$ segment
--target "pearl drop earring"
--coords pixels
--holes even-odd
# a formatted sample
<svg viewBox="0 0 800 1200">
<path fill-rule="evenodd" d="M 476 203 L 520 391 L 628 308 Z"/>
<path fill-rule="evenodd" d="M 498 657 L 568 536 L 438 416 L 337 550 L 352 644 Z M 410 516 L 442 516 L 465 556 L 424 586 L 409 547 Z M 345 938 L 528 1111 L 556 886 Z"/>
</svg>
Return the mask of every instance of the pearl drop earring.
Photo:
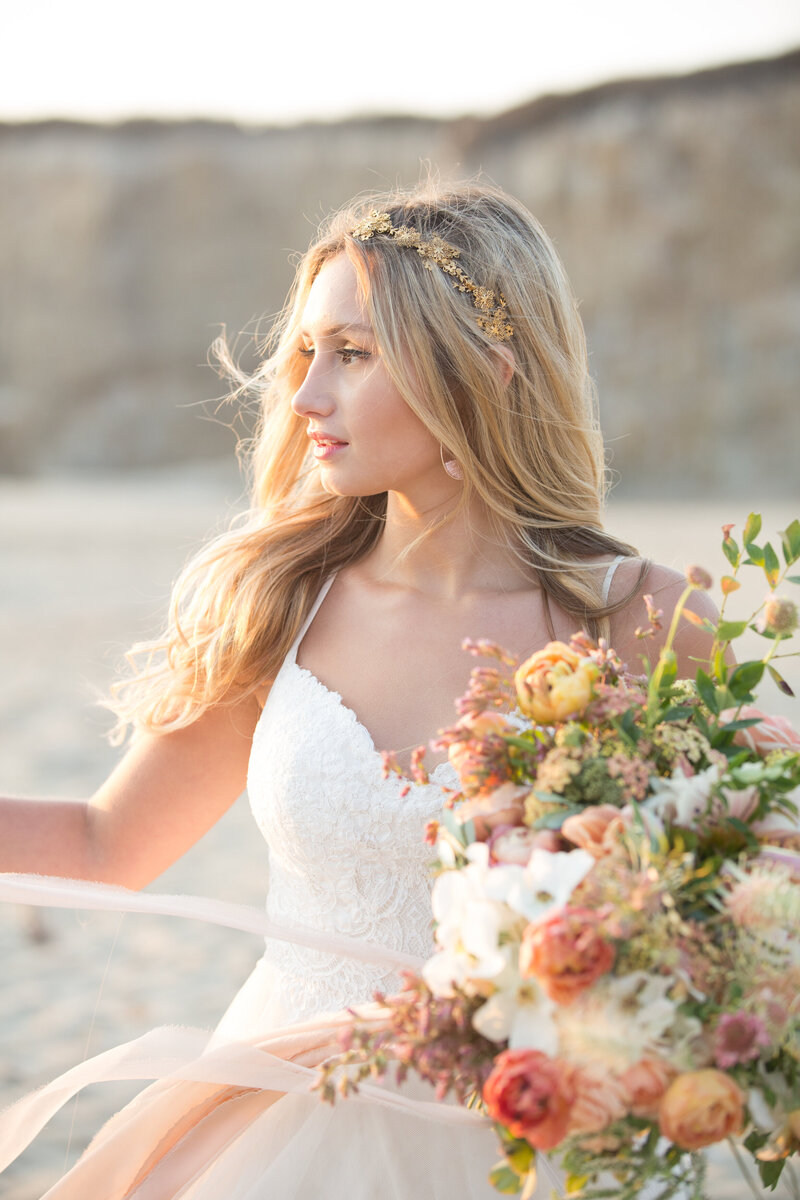
<svg viewBox="0 0 800 1200">
<path fill-rule="evenodd" d="M 444 462 L 444 470 L 454 479 L 459 480 L 463 479 L 463 470 L 460 464 L 454 459 L 450 459 L 445 461 Z"/>
</svg>

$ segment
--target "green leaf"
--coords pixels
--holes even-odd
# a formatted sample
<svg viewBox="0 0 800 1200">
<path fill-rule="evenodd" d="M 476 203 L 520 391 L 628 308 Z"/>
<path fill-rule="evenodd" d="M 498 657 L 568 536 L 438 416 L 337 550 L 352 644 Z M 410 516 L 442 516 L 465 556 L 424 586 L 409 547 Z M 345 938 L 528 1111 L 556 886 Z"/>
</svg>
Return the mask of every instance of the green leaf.
<svg viewBox="0 0 800 1200">
<path fill-rule="evenodd" d="M 749 718 L 732 721 L 724 724 L 719 727 L 722 732 L 733 732 L 738 730 L 752 727 L 761 723 L 762 718 Z"/>
<path fill-rule="evenodd" d="M 762 519 L 760 514 L 752 513 L 748 515 L 743 534 L 743 539 L 746 544 L 753 541 L 758 535 L 762 526 Z"/>
<path fill-rule="evenodd" d="M 739 566 L 740 558 L 740 551 L 738 546 L 733 538 L 728 538 L 722 542 L 722 549 L 731 566 L 735 569 Z"/>
<path fill-rule="evenodd" d="M 535 1152 L 532 1146 L 524 1140 L 520 1139 L 515 1142 L 513 1148 L 509 1152 L 507 1149 L 507 1156 L 508 1162 L 512 1168 L 519 1176 L 523 1176 L 529 1172 L 533 1163 L 535 1162 Z"/>
<path fill-rule="evenodd" d="M 720 712 L 716 689 L 712 681 L 701 668 L 697 673 L 697 677 L 696 681 L 698 692 L 702 700 L 705 704 L 715 715 Z"/>
<path fill-rule="evenodd" d="M 489 1173 L 489 1183 L 500 1193 L 506 1195 L 518 1195 L 521 1189 L 522 1182 L 517 1174 L 504 1162 L 495 1166 Z"/>
<path fill-rule="evenodd" d="M 763 549 L 754 543 L 749 543 L 746 548 L 749 556 L 745 561 L 746 565 L 764 566 L 765 560 Z"/>
<path fill-rule="evenodd" d="M 454 839 L 465 848 L 468 844 L 465 835 L 465 830 L 463 825 L 457 820 L 452 809 L 444 808 L 441 815 L 441 822 Z"/>
<path fill-rule="evenodd" d="M 765 664 L 760 661 L 752 661 L 741 664 L 734 669 L 728 681 L 728 688 L 737 699 L 744 699 L 756 687 L 763 677 Z"/>
<path fill-rule="evenodd" d="M 768 1187 L 774 1190 L 779 1180 L 786 1161 L 784 1158 L 780 1160 L 771 1162 L 758 1161 L 758 1170 L 761 1180 L 765 1187 Z"/>
<path fill-rule="evenodd" d="M 725 661 L 723 648 L 719 647 L 714 657 L 713 667 L 714 675 L 720 682 L 724 683 L 727 679 L 728 671 L 727 665 Z"/>
<path fill-rule="evenodd" d="M 800 586 L 800 576 L 786 576 L 786 581 Z"/>
<path fill-rule="evenodd" d="M 771 664 L 767 664 L 767 669 L 770 675 L 782 693 L 793 698 L 795 694 L 788 682 L 783 678 L 775 667 Z"/>
<path fill-rule="evenodd" d="M 771 544 L 767 543 L 764 548 L 764 571 L 770 588 L 774 589 L 778 582 L 780 574 L 780 563 L 777 555 Z"/>
<path fill-rule="evenodd" d="M 685 706 L 673 706 L 666 710 L 659 718 L 660 722 L 671 722 L 689 719 L 695 712 L 695 706 L 683 705 Z"/>
<path fill-rule="evenodd" d="M 729 642 L 741 636 L 747 628 L 747 621 L 723 621 L 719 623 L 717 630 L 717 638 L 723 642 Z"/>
<path fill-rule="evenodd" d="M 769 1139 L 770 1133 L 755 1129 L 753 1129 L 743 1141 L 743 1144 L 752 1154 L 763 1147 Z"/>
<path fill-rule="evenodd" d="M 800 558 L 800 520 L 794 519 L 790 524 L 781 534 L 783 553 L 787 565 L 791 565 Z"/>
</svg>

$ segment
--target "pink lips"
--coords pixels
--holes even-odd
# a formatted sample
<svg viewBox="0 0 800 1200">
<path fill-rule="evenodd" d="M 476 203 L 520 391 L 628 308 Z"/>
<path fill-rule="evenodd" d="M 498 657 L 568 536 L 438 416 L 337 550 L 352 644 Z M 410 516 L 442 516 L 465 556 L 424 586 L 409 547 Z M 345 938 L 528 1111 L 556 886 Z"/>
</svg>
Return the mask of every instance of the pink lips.
<svg viewBox="0 0 800 1200">
<path fill-rule="evenodd" d="M 313 452 L 314 456 L 317 461 L 324 461 L 330 459 L 338 452 L 346 447 L 348 443 L 332 436 L 322 431 L 310 431 L 309 436 L 314 444 Z"/>
</svg>

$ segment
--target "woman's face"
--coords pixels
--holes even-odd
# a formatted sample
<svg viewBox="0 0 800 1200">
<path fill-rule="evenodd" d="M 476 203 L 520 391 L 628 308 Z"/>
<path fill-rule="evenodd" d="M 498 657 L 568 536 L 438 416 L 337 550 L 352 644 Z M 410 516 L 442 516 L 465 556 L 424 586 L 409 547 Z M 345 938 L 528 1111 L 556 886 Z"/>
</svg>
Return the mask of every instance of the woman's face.
<svg viewBox="0 0 800 1200">
<path fill-rule="evenodd" d="M 439 444 L 408 406 L 388 374 L 380 353 L 364 306 L 360 299 L 355 269 L 343 253 L 324 263 L 310 290 L 300 324 L 301 340 L 298 352 L 307 363 L 306 377 L 292 400 L 292 410 L 307 421 L 307 430 L 325 489 L 333 494 L 367 496 L 389 491 L 401 492 L 419 504 L 452 493 L 453 485 L 443 470 Z"/>
</svg>

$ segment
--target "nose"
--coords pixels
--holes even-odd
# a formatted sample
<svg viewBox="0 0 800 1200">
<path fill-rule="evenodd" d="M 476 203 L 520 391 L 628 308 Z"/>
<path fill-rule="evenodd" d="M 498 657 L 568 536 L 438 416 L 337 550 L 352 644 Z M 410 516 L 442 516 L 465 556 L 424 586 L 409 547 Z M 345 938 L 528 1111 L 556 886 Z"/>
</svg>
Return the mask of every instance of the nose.
<svg viewBox="0 0 800 1200">
<path fill-rule="evenodd" d="M 311 362 L 304 380 L 295 394 L 291 402 L 292 409 L 299 417 L 329 416 L 334 409 L 335 401 L 327 381 L 327 376 L 318 357 Z"/>
</svg>

